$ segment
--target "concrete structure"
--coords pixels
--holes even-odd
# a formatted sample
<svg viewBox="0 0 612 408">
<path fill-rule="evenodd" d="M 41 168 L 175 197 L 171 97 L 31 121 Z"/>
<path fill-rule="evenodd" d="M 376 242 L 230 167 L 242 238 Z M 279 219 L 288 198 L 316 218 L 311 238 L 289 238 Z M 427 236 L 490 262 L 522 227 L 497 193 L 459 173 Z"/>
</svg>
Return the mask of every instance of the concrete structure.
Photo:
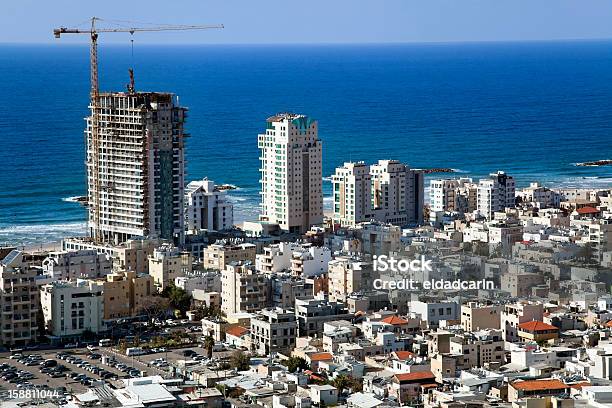
<svg viewBox="0 0 612 408">
<path fill-rule="evenodd" d="M 41 289 L 41 303 L 46 329 L 53 336 L 59 338 L 77 338 L 87 331 L 94 333 L 98 333 L 106 329 L 103 322 L 104 312 L 103 282 L 80 280 L 75 282 L 56 282 L 45 285 Z"/>
<path fill-rule="evenodd" d="M 148 265 L 149 267 L 148 257 L 153 254 L 154 249 L 163 244 L 164 240 L 147 238 L 131 239 L 118 245 L 102 244 L 98 244 L 89 239 L 74 238 L 62 240 L 62 247 L 64 251 L 94 250 L 99 253 L 108 255 L 112 260 L 113 267 L 121 270 L 132 271 L 139 273 L 148 273 Z"/>
<path fill-rule="evenodd" d="M 256 314 L 251 320 L 250 331 L 252 350 L 260 355 L 268 356 L 272 353 L 276 353 L 289 354 L 291 350 L 295 347 L 298 328 L 295 314 L 293 310 L 286 310 L 278 308 L 263 310 Z"/>
<path fill-rule="evenodd" d="M 503 310 L 503 306 L 499 305 L 482 305 L 472 302 L 471 303 L 465 304 L 461 306 L 461 324 L 464 330 L 468 331 L 472 331 L 486 329 L 500 329 L 500 323 L 501 311 Z"/>
<path fill-rule="evenodd" d="M 561 199 L 561 194 L 558 192 L 542 186 L 536 182 L 534 183 L 530 183 L 530 186 L 516 192 L 516 196 L 521 203 L 529 203 L 538 208 L 559 208 Z"/>
<path fill-rule="evenodd" d="M 168 285 L 173 284 L 176 278 L 190 274 L 193 270 L 191 253 L 187 252 L 182 252 L 176 247 L 169 245 L 164 245 L 155 249 L 153 255 L 149 257 L 149 274 L 153 277 L 155 285 L 158 287 L 159 291 L 163 291 Z"/>
<path fill-rule="evenodd" d="M 183 202 L 184 198 L 185 168 L 184 148 L 186 108 L 180 107 L 174 95 L 168 93 L 136 92 L 100 93 L 96 115 L 98 123 L 98 143 L 92 136 L 94 107 L 90 106 L 93 115 L 88 117 L 86 130 L 89 218 L 89 235 L 100 241 L 114 243 L 123 242 L 135 236 L 159 237 L 181 243 L 184 229 Z"/>
<path fill-rule="evenodd" d="M 249 262 L 254 264 L 256 259 L 256 245 L 249 243 L 243 243 L 239 241 L 231 240 L 221 240 L 205 248 L 203 252 L 203 268 L 223 271 L 230 263 L 239 262 Z"/>
<path fill-rule="evenodd" d="M 313 225 L 320 225 L 323 219 L 322 172 L 322 146 L 318 136 L 318 123 L 308 116 L 289 113 L 281 113 L 267 119 L 267 128 L 265 134 L 258 135 L 258 146 L 261 152 L 260 158 L 261 164 L 261 220 L 278 224 L 284 231 L 304 233 Z"/>
<path fill-rule="evenodd" d="M 50 277 L 55 280 L 73 280 L 79 278 L 83 279 L 88 278 L 97 278 L 106 276 L 112 269 L 112 262 L 110 258 L 107 254 L 97 252 L 96 250 L 91 249 L 89 250 L 63 251 L 50 252 L 47 257 L 42 263 L 43 274 Z"/>
<path fill-rule="evenodd" d="M 332 301 L 347 302 L 348 297 L 356 292 L 367 291 L 372 289 L 375 276 L 372 263 L 357 260 L 346 257 L 338 257 L 329 263 L 328 276 L 328 287 L 329 299 Z"/>
<path fill-rule="evenodd" d="M 434 302 L 410 301 L 408 306 L 410 311 L 411 312 L 421 317 L 421 320 L 426 322 L 429 327 L 436 327 L 441 323 L 439 321 L 458 320 L 459 316 L 458 310 L 459 310 L 458 304 L 454 302 Z"/>
<path fill-rule="evenodd" d="M 296 299 L 295 304 L 295 312 L 299 325 L 299 330 L 300 336 L 320 336 L 323 331 L 323 327 L 324 323 L 335 320 L 349 320 L 353 317 L 343 303 L 336 302 L 332 302 L 322 299 Z"/>
<path fill-rule="evenodd" d="M 455 336 L 450 339 L 450 354 L 463 355 L 463 360 L 462 364 L 468 367 L 482 367 L 487 363 L 492 363 L 505 364 L 505 355 L 504 342 L 501 330 L 484 330 Z"/>
<path fill-rule="evenodd" d="M 185 228 L 189 231 L 198 231 L 203 230 L 216 231 L 230 229 L 233 227 L 233 205 L 227 198 L 227 194 L 226 190 L 220 190 L 213 181 L 206 179 L 190 182 L 185 189 Z"/>
<path fill-rule="evenodd" d="M 7 346 L 21 346 L 32 343 L 36 343 L 38 336 L 37 314 L 39 309 L 39 290 L 35 283 L 36 271 L 24 261 L 24 254 L 17 250 L 11 250 L 0 262 L 0 345 Z"/>
<path fill-rule="evenodd" d="M 149 275 L 142 274 L 138 275 L 134 272 L 118 271 L 108 275 L 103 283 L 104 305 L 104 319 L 109 320 L 135 316 L 135 315 L 144 314 L 152 301 L 151 296 L 155 291 L 153 277 Z"/>
<path fill-rule="evenodd" d="M 250 313 L 259 311 L 266 307 L 268 303 L 268 297 L 269 285 L 268 280 L 265 275 L 257 273 L 257 272 L 252 264 L 234 263 L 226 266 L 222 273 L 222 311 L 227 315 L 242 312 L 248 312 Z"/>
<path fill-rule="evenodd" d="M 535 320 L 542 321 L 543 317 L 543 308 L 542 304 L 536 303 L 530 303 L 521 302 L 514 304 L 510 304 L 504 305 L 504 309 L 501 314 L 501 318 L 500 323 L 504 338 L 507 341 L 513 342 L 519 340 L 518 331 L 518 326 L 522 323 L 530 322 Z"/>
<path fill-rule="evenodd" d="M 333 221 L 343 226 L 353 226 L 358 223 L 374 220 L 401 226 L 412 224 L 419 224 L 423 222 L 423 210 L 424 196 L 423 175 L 422 171 L 410 169 L 410 167 L 395 160 L 381 160 L 376 164 L 369 166 L 362 162 L 354 163 L 345 163 L 343 167 L 338 167 L 332 179 L 333 184 L 334 210 Z"/>
<path fill-rule="evenodd" d="M 332 258 L 331 251 L 325 247 L 318 247 L 311 244 L 306 244 L 291 242 L 283 242 L 264 247 L 263 254 L 256 254 L 256 267 L 258 271 L 272 273 L 284 271 L 290 271 L 296 276 L 309 277 L 321 275 L 327 272 L 328 264 Z"/>
<path fill-rule="evenodd" d="M 435 218 L 435 214 L 439 212 L 453 212 L 468 213 L 477 210 L 477 184 L 473 183 L 471 178 L 462 178 L 458 179 L 439 179 L 430 181 L 430 210 L 431 218 Z"/>
<path fill-rule="evenodd" d="M 477 207 L 478 212 L 487 218 L 492 219 L 495 212 L 502 211 L 506 208 L 513 208 L 515 205 L 515 182 L 513 177 L 507 175 L 501 171 L 497 171 L 499 172 L 490 174 L 489 178 L 479 180 L 478 186 Z"/>
</svg>

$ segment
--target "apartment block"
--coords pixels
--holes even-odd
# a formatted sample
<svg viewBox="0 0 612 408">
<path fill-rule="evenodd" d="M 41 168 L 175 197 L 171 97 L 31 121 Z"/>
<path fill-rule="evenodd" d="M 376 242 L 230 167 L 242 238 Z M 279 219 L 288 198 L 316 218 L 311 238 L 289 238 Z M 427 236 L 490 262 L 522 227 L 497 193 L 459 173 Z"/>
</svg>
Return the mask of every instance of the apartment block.
<svg viewBox="0 0 612 408">
<path fill-rule="evenodd" d="M 244 243 L 233 240 L 220 240 L 204 249 L 203 254 L 203 268 L 223 271 L 230 263 L 239 262 L 249 262 L 255 265 L 256 257 L 256 245 L 249 243 Z"/>
<path fill-rule="evenodd" d="M 266 133 L 258 135 L 258 146 L 260 150 L 261 192 L 261 220 L 279 224 L 282 230 L 298 233 L 305 233 L 313 225 L 320 225 L 323 221 L 322 168 L 322 144 L 318 137 L 318 122 L 307 116 L 290 113 L 281 113 L 267 119 Z"/>
<path fill-rule="evenodd" d="M 364 291 L 371 291 L 375 277 L 372 263 L 358 260 L 347 257 L 337 257 L 329 263 L 328 278 L 328 288 L 329 298 L 331 301 L 346 302 L 351 295 Z"/>
<path fill-rule="evenodd" d="M 148 92 L 100 93 L 98 107 L 90 105 L 91 115 L 86 120 L 86 158 L 88 187 L 89 235 L 99 241 L 117 244 L 133 237 L 143 237 L 147 236 L 182 242 L 184 226 L 183 208 L 185 175 L 184 145 L 187 135 L 184 131 L 186 108 L 178 106 L 178 100 L 173 94 Z"/>
<path fill-rule="evenodd" d="M 308 243 L 283 242 L 263 247 L 263 254 L 256 254 L 256 267 L 258 271 L 272 273 L 285 271 L 289 271 L 296 276 L 309 277 L 322 275 L 328 270 L 328 264 L 332 258 L 331 250 L 325 247 L 318 247 Z"/>
<path fill-rule="evenodd" d="M 153 277 L 154 283 L 161 292 L 172 283 L 173 285 L 176 278 L 185 276 L 191 273 L 193 269 L 193 261 L 190 253 L 182 251 L 172 245 L 166 244 L 154 250 L 153 255 L 149 257 L 149 274 Z"/>
<path fill-rule="evenodd" d="M 40 293 L 41 303 L 46 329 L 55 338 L 78 338 L 85 332 L 99 333 L 105 330 L 105 326 L 103 322 L 104 314 L 104 307 L 103 282 L 90 280 L 80 280 L 71 282 L 55 282 L 42 286 Z"/>
<path fill-rule="evenodd" d="M 362 162 L 354 163 L 345 163 L 343 167 L 338 167 L 332 178 L 334 203 L 334 221 L 342 226 L 353 226 L 358 223 L 373 220 L 397 225 L 420 224 L 423 220 L 424 189 L 423 182 L 423 171 L 410 169 L 410 167 L 395 160 L 381 160 L 376 164 L 369 166 Z"/>
<path fill-rule="evenodd" d="M 508 175 L 505 172 L 500 171 L 493 173 L 487 178 L 479 180 L 477 194 L 477 211 L 488 219 L 492 219 L 495 212 L 502 212 L 507 208 L 515 208 L 515 181 L 513 177 Z"/>
<path fill-rule="evenodd" d="M 148 268 L 149 264 L 148 260 L 149 256 L 153 254 L 154 249 L 162 245 L 165 240 L 146 238 L 135 238 L 116 245 L 105 243 L 100 244 L 94 242 L 88 238 L 71 238 L 62 241 L 62 247 L 64 251 L 94 250 L 99 253 L 105 254 L 111 258 L 113 267 L 120 270 L 133 271 L 139 273 L 148 273 Z"/>
<path fill-rule="evenodd" d="M 469 213 L 477 210 L 477 184 L 472 182 L 472 178 L 462 178 L 458 179 L 439 179 L 430 181 L 430 214 L 433 219 L 437 212 L 454 212 Z"/>
<path fill-rule="evenodd" d="M 227 315 L 243 312 L 253 313 L 263 309 L 268 305 L 269 285 L 269 280 L 265 275 L 258 273 L 253 264 L 237 263 L 233 263 L 226 266 L 222 273 L 221 281 L 222 285 L 222 311 Z"/>
<path fill-rule="evenodd" d="M 523 204 L 530 204 L 540 209 L 549 208 L 559 208 L 561 200 L 561 194 L 557 191 L 541 186 L 538 182 L 530 183 L 530 186 L 516 192 L 516 196 L 519 202 Z"/>
<path fill-rule="evenodd" d="M 103 277 L 112 271 L 112 261 L 108 255 L 92 249 L 83 250 L 50 252 L 47 257 L 42 263 L 43 274 L 55 280 L 71 280 Z"/>
<path fill-rule="evenodd" d="M 483 367 L 484 364 L 491 363 L 505 364 L 505 353 L 503 336 L 501 330 L 482 330 L 469 333 L 456 335 L 450 339 L 450 353 L 463 356 L 463 360 L 460 364 L 467 367 Z"/>
<path fill-rule="evenodd" d="M 469 331 L 473 331 L 485 329 L 500 329 L 500 323 L 501 313 L 503 309 L 503 305 L 483 305 L 473 302 L 461 306 L 461 324 L 464 330 Z"/>
<path fill-rule="evenodd" d="M 296 299 L 295 304 L 295 312 L 298 322 L 300 336 L 317 336 L 322 333 L 324 323 L 335 320 L 349 320 L 353 317 L 343 303 L 330 301 L 318 298 L 313 299 Z"/>
<path fill-rule="evenodd" d="M 227 191 L 220 189 L 213 181 L 206 179 L 189 182 L 185 188 L 185 227 L 187 231 L 199 231 L 203 230 L 216 231 L 231 229 L 233 226 L 233 204 L 227 199 Z"/>
<path fill-rule="evenodd" d="M 533 321 L 543 321 L 543 304 L 520 302 L 515 304 L 510 304 L 504 305 L 504 309 L 501 314 L 501 318 L 500 323 L 504 338 L 507 341 L 514 342 L 519 340 L 518 329 L 520 324 Z"/>
<path fill-rule="evenodd" d="M 36 285 L 35 280 L 37 274 L 36 269 L 28 265 L 24 260 L 23 253 L 17 250 L 11 250 L 0 262 L 0 346 L 21 346 L 36 342 L 38 337 L 37 315 L 39 308 L 39 291 Z"/>
<path fill-rule="evenodd" d="M 298 327 L 294 310 L 272 309 L 262 310 L 251 319 L 250 333 L 252 350 L 260 355 L 268 356 L 272 353 L 282 353 L 287 355 L 295 347 Z"/>
<path fill-rule="evenodd" d="M 143 274 L 139 275 L 131 271 L 118 271 L 107 275 L 106 279 L 103 283 L 104 305 L 104 320 L 110 320 L 135 316 L 144 312 L 149 305 L 151 300 L 151 296 L 155 293 L 155 288 L 152 276 Z"/>
</svg>

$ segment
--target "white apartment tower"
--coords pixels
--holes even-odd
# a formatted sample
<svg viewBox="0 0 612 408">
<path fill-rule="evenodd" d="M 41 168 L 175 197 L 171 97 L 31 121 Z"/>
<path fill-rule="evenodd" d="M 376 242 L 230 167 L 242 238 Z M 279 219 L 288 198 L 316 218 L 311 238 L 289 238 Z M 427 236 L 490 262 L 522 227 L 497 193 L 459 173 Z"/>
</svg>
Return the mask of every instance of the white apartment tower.
<svg viewBox="0 0 612 408">
<path fill-rule="evenodd" d="M 206 179 L 197 181 L 193 181 L 188 184 L 185 189 L 185 226 L 188 231 L 198 231 L 202 230 L 217 231 L 231 229 L 233 225 L 233 205 L 227 198 L 226 191 L 218 188 L 213 181 Z"/>
<path fill-rule="evenodd" d="M 307 231 L 311 226 L 323 223 L 322 166 L 322 149 L 321 142 L 318 138 L 318 122 L 307 116 L 289 113 L 281 113 L 267 119 L 266 133 L 258 135 L 258 146 L 261 152 L 260 160 L 261 164 L 261 220 L 279 224 L 280 228 L 286 231 L 300 233 Z"/>
<path fill-rule="evenodd" d="M 183 128 L 186 115 L 186 108 L 179 107 L 177 98 L 173 94 L 145 92 L 100 93 L 98 108 L 90 106 L 91 114 L 86 120 L 88 194 L 90 235 L 99 242 L 120 243 L 137 236 L 147 236 L 172 240 L 176 242 L 182 241 L 184 220 L 183 209 L 185 173 L 184 142 L 186 135 Z M 95 114 L 97 124 L 95 132 L 92 126 Z"/>
<path fill-rule="evenodd" d="M 358 223 L 373 220 L 398 225 L 419 224 L 423 222 L 424 187 L 423 182 L 423 171 L 410 169 L 410 167 L 395 160 L 381 160 L 376 164 L 369 166 L 362 162 L 354 163 L 345 163 L 342 167 L 338 167 L 332 179 L 334 192 L 334 221 L 344 226 L 353 226 Z"/>
<path fill-rule="evenodd" d="M 479 180 L 477 195 L 477 210 L 484 216 L 490 219 L 493 218 L 493 213 L 503 211 L 506 208 L 511 208 L 515 207 L 515 182 L 513 177 L 505 174 L 505 172 L 499 171 L 495 173 L 490 174 L 489 178 Z"/>
<path fill-rule="evenodd" d="M 465 213 L 471 212 L 477 210 L 477 184 L 473 183 L 471 178 L 462 178 L 458 179 L 439 179 L 430 181 L 430 206 L 432 218 L 435 218 L 435 212 L 455 211 Z"/>
</svg>

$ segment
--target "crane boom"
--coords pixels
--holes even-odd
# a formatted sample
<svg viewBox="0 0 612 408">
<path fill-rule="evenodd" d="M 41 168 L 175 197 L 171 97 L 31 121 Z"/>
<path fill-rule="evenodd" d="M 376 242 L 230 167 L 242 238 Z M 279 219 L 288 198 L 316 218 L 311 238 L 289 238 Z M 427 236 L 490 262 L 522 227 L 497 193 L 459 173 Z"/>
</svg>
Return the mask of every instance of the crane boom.
<svg viewBox="0 0 612 408">
<path fill-rule="evenodd" d="M 146 27 L 138 27 L 96 28 L 96 22 L 102 19 L 93 16 L 91 19 L 91 25 L 89 29 L 85 29 L 61 27 L 53 30 L 54 38 L 60 38 L 62 34 L 85 34 L 90 35 L 90 81 L 91 85 L 90 92 L 92 114 L 91 117 L 91 139 L 92 143 L 91 152 L 91 157 L 93 168 L 93 185 L 91 190 L 88 194 L 90 200 L 89 205 L 92 209 L 93 217 L 94 230 L 92 234 L 95 241 L 99 241 L 101 235 L 100 224 L 100 196 L 102 187 L 99 172 L 100 157 L 99 122 L 99 110 L 100 100 L 99 96 L 98 63 L 97 43 L 99 33 L 128 33 L 133 34 L 137 32 L 183 31 L 190 30 L 220 29 L 225 27 L 222 25 L 165 25 Z M 132 92 L 133 90 L 133 73 L 130 72 L 131 80 L 130 80 Z"/>
</svg>

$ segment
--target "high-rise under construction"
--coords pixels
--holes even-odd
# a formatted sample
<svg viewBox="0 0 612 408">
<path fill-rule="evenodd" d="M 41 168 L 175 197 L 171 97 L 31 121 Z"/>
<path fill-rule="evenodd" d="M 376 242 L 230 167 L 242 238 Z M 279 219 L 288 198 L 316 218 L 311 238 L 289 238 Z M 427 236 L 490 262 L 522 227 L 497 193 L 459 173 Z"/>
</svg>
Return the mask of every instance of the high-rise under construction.
<svg viewBox="0 0 612 408">
<path fill-rule="evenodd" d="M 147 236 L 172 240 L 176 243 L 181 243 L 183 234 L 183 210 L 185 171 L 184 144 L 187 136 L 184 130 L 187 109 L 178 105 L 178 99 L 171 93 L 134 92 L 132 88 L 127 92 L 100 93 L 96 105 L 90 105 L 91 115 L 86 120 L 87 169 L 89 214 L 88 226 L 91 237 L 100 242 L 119 243 L 136 236 Z"/>
</svg>

